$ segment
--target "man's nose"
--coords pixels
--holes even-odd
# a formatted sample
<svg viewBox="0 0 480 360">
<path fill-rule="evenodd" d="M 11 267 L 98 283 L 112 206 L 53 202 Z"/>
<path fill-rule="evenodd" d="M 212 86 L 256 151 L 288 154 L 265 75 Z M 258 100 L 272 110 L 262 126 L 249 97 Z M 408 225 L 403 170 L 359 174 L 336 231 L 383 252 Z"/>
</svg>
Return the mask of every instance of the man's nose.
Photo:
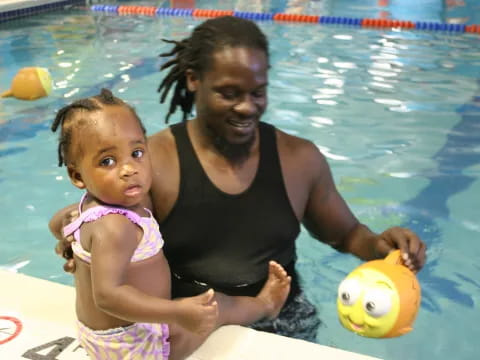
<svg viewBox="0 0 480 360">
<path fill-rule="evenodd" d="M 250 95 L 245 95 L 239 103 L 238 103 L 234 106 L 234 110 L 238 113 L 244 116 L 249 116 L 254 115 L 257 111 L 257 106 Z"/>
</svg>

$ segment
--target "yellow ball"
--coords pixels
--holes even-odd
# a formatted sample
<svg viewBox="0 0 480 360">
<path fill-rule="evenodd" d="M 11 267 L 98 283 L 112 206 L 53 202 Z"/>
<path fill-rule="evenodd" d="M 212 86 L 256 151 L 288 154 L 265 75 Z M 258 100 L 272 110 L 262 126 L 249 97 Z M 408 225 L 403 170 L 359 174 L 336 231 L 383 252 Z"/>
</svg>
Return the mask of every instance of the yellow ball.
<svg viewBox="0 0 480 360">
<path fill-rule="evenodd" d="M 396 250 L 383 260 L 374 260 L 363 264 L 352 271 L 339 285 L 337 301 L 337 308 L 339 320 L 345 328 L 362 336 L 376 338 L 401 336 L 412 330 L 412 326 L 420 306 L 421 296 L 421 289 L 414 273 L 401 263 L 400 251 Z"/>
<path fill-rule="evenodd" d="M 11 88 L 2 94 L 1 97 L 13 97 L 24 100 L 35 100 L 49 95 L 52 90 L 52 81 L 50 73 L 46 68 L 34 67 L 27 67 L 21 69 L 15 76 L 12 81 Z"/>
</svg>

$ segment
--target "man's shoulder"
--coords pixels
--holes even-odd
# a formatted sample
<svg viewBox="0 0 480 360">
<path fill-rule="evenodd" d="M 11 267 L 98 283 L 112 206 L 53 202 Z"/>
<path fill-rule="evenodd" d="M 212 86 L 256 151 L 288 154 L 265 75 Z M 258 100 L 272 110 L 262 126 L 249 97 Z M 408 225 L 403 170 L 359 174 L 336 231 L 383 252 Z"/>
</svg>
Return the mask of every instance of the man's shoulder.
<svg viewBox="0 0 480 360">
<path fill-rule="evenodd" d="M 165 172 L 166 171 L 173 171 L 178 163 L 177 149 L 175 140 L 170 128 L 166 128 L 149 136 L 148 141 L 148 147 L 151 161 L 154 172 L 159 171 Z M 161 177 L 154 176 L 154 182 L 159 180 Z"/>
<path fill-rule="evenodd" d="M 311 140 L 298 136 L 290 134 L 274 126 L 276 135 L 278 146 L 280 150 L 288 149 L 289 151 L 300 152 L 307 152 L 307 153 L 311 152 L 318 153 L 318 148 Z"/>
<path fill-rule="evenodd" d="M 155 133 L 148 136 L 148 141 L 151 142 L 164 141 L 170 138 L 173 138 L 173 136 L 171 132 L 170 127 L 167 127 Z"/>
<path fill-rule="evenodd" d="M 318 170 L 322 170 L 327 165 L 326 160 L 319 147 L 319 146 L 309 139 L 290 134 L 277 128 L 276 129 L 277 145 L 281 161 L 283 165 L 289 168 L 292 166 L 296 168 L 300 168 L 306 173 Z"/>
<path fill-rule="evenodd" d="M 164 150 L 170 148 L 175 147 L 175 143 L 173 135 L 169 127 L 164 129 L 157 132 L 153 134 L 148 137 L 148 145 L 151 152 L 155 152 L 158 150 L 162 149 Z"/>
</svg>

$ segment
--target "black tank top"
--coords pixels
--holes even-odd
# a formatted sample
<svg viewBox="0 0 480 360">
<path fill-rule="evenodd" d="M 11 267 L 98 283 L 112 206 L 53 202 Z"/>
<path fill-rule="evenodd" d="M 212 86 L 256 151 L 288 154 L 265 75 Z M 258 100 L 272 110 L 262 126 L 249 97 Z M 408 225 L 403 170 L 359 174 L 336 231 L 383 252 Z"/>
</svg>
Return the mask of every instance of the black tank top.
<svg viewBox="0 0 480 360">
<path fill-rule="evenodd" d="M 260 158 L 257 172 L 251 186 L 240 194 L 233 195 L 222 192 L 210 181 L 197 157 L 187 133 L 185 122 L 170 126 L 176 142 L 180 166 L 180 187 L 177 201 L 167 218 L 159 226 L 165 240 L 164 250 L 172 271 L 172 293 L 174 297 L 195 295 L 211 287 L 230 295 L 255 295 L 264 283 L 268 272 L 268 260 L 274 260 L 282 264 L 295 279 L 291 289 L 296 287 L 296 274 L 294 274 L 295 253 L 295 242 L 300 230 L 299 223 L 289 201 L 283 179 L 278 154 L 274 127 L 265 123 L 259 123 L 260 143 Z"/>
</svg>

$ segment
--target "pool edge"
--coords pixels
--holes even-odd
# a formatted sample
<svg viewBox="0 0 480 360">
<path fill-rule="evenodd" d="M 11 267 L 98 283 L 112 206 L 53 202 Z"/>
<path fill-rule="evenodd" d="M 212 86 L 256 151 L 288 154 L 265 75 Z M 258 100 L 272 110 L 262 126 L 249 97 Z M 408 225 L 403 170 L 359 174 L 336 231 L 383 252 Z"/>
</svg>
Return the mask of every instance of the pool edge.
<svg viewBox="0 0 480 360">
<path fill-rule="evenodd" d="M 57 358 L 72 360 L 84 360 L 88 359 L 84 351 L 80 348 L 76 339 L 76 319 L 74 310 L 75 292 L 73 287 L 21 274 L 0 270 L 0 284 L 2 284 L 2 296 L 0 296 L 0 319 L 2 326 L 10 335 L 10 340 L 4 335 L 0 335 L 0 358 L 17 359 L 35 359 L 42 354 L 42 359 Z M 188 360 L 226 359 L 231 360 L 241 359 L 258 360 L 300 358 L 304 359 L 333 358 L 337 360 L 375 360 L 376 358 L 299 340 L 254 330 L 246 327 L 229 325 L 222 327 L 213 333 L 207 340 Z M 217 344 L 222 344 L 221 349 Z"/>
</svg>

